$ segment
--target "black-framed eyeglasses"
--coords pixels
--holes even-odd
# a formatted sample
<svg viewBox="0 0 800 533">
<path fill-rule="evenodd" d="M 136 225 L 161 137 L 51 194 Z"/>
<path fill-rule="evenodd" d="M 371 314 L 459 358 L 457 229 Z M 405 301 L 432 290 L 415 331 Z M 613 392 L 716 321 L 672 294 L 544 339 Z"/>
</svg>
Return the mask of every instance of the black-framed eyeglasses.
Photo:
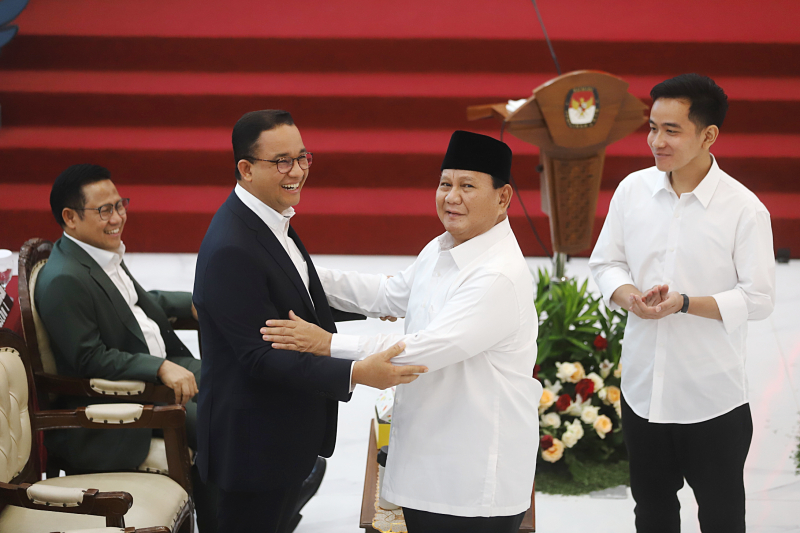
<svg viewBox="0 0 800 533">
<path fill-rule="evenodd" d="M 93 210 L 98 212 L 101 220 L 106 221 L 110 219 L 114 211 L 115 211 L 121 216 L 125 215 L 130 202 L 130 198 L 122 198 L 114 204 L 108 204 L 95 208 L 79 208 L 69 207 L 72 209 L 79 211 Z"/>
<path fill-rule="evenodd" d="M 260 161 L 269 162 L 277 165 L 276 166 L 279 173 L 288 174 L 292 169 L 294 165 L 294 161 L 297 161 L 302 170 L 306 170 L 311 166 L 313 159 L 313 153 L 308 152 L 295 158 L 281 158 L 274 160 L 259 159 L 251 156 L 244 157 L 244 159 L 250 159 Z"/>
</svg>

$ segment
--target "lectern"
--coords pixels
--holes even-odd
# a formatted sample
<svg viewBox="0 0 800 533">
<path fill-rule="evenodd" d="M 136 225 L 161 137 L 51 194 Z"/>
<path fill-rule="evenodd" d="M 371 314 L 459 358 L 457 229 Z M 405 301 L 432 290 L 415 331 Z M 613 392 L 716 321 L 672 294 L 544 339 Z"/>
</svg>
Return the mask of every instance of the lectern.
<svg viewBox="0 0 800 533">
<path fill-rule="evenodd" d="M 558 265 L 558 254 L 574 254 L 590 248 L 594 220 L 599 192 L 606 147 L 633 132 L 647 120 L 647 105 L 628 92 L 628 82 L 604 72 L 583 70 L 571 72 L 550 80 L 533 91 L 533 95 L 511 112 L 504 103 L 468 107 L 468 119 L 473 120 L 492 117 L 500 119 L 506 132 L 540 148 L 542 210 L 549 216 L 552 242 Z"/>
</svg>

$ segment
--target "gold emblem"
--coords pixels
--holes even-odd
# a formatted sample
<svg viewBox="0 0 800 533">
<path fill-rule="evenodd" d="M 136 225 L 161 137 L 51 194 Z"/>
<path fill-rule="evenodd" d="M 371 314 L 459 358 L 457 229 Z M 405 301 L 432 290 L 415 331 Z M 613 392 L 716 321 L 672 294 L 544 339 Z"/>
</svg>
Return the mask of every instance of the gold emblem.
<svg viewBox="0 0 800 533">
<path fill-rule="evenodd" d="M 574 88 L 568 92 L 565 102 L 565 119 L 569 128 L 587 128 L 592 126 L 596 123 L 599 112 L 599 101 L 597 91 L 594 87 L 586 86 Z"/>
</svg>

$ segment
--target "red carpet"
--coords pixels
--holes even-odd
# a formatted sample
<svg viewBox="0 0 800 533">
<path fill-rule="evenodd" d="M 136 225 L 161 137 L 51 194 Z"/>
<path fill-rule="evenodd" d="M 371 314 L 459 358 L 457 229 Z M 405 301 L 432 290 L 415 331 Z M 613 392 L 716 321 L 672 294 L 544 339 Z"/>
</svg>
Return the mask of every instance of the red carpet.
<svg viewBox="0 0 800 533">
<path fill-rule="evenodd" d="M 37 0 L 19 17 L 20 34 L 0 53 L 0 227 L 0 247 L 17 249 L 29 236 L 58 237 L 47 202 L 50 182 L 69 164 L 91 161 L 108 167 L 123 194 L 132 196 L 131 223 L 124 238 L 131 251 L 196 252 L 212 214 L 234 185 L 229 131 L 242 112 L 274 106 L 291 110 L 316 160 L 294 223 L 312 253 L 415 254 L 440 228 L 433 206 L 433 187 L 450 132 L 461 127 L 496 135 L 498 126 L 490 121 L 471 123 L 465 119 L 465 106 L 528 96 L 533 88 L 554 76 L 554 69 L 529 0 L 412 0 L 399 4 L 357 0 L 343 3 L 303 0 L 292 2 L 238 0 L 223 3 L 182 0 L 110 3 L 105 0 Z M 540 7 L 564 71 L 588 67 L 624 76 L 634 94 L 649 103 L 648 90 L 662 79 L 681 72 L 696 71 L 712 75 L 730 96 L 731 109 L 714 152 L 725 170 L 756 192 L 772 213 L 776 247 L 789 247 L 800 258 L 800 120 L 800 79 L 793 65 L 800 64 L 800 35 L 795 28 L 800 6 L 792 1 L 771 1 L 757 5 L 736 1 L 649 3 L 615 0 L 605 2 L 540 0 Z M 652 164 L 643 130 L 608 148 L 596 232 L 613 189 L 627 173 Z M 538 230 L 549 243 L 549 228 L 539 206 L 536 148 L 507 138 L 515 153 L 514 171 Z M 542 255 L 517 203 L 512 211 L 512 222 L 526 254 Z"/>
</svg>

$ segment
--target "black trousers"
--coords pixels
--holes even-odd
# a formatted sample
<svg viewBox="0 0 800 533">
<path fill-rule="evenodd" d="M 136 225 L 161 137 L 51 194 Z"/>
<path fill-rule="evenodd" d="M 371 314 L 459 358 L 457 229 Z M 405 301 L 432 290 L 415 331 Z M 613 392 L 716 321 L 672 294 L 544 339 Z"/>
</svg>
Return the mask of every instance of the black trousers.
<svg viewBox="0 0 800 533">
<path fill-rule="evenodd" d="M 292 518 L 293 512 L 299 493 L 301 484 L 294 487 L 271 490 L 260 492 L 234 492 L 218 489 L 218 533 L 280 533 L 286 530 L 287 525 Z"/>
<path fill-rule="evenodd" d="M 698 518 L 702 533 L 736 533 L 745 531 L 745 494 L 743 478 L 743 469 L 752 438 L 753 428 L 749 405 L 745 404 L 723 415 L 707 421 L 690 424 L 661 424 L 651 423 L 635 414 L 622 398 L 623 433 L 630 460 L 631 489 L 635 502 L 636 528 L 639 533 L 680 533 L 680 504 L 676 494 L 682 487 L 685 479 L 693 490 L 698 506 Z"/>
<path fill-rule="evenodd" d="M 408 533 L 517 533 L 526 512 L 517 515 L 492 517 L 465 517 L 434 513 L 412 509 L 404 507 L 403 511 Z"/>
</svg>

